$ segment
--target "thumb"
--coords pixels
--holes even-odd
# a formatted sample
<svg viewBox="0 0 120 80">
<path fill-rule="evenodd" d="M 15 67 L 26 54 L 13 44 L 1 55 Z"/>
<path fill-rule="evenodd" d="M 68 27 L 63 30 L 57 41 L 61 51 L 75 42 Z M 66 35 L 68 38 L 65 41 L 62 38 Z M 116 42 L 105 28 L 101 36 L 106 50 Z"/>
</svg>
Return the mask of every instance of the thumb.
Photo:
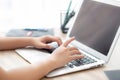
<svg viewBox="0 0 120 80">
<path fill-rule="evenodd" d="M 44 43 L 41 43 L 41 48 L 47 49 L 51 49 L 53 47 L 49 45 Z"/>
</svg>

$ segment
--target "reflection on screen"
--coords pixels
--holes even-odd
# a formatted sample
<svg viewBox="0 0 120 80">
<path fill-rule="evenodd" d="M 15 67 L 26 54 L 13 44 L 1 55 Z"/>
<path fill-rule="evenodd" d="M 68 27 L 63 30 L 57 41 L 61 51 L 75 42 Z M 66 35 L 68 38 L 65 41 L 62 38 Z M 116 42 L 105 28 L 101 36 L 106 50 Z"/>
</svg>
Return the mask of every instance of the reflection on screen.
<svg viewBox="0 0 120 80">
<path fill-rule="evenodd" d="M 107 55 L 108 52 L 114 38 L 118 28 L 119 28 L 120 22 L 120 7 L 110 5 L 103 3 L 97 2 L 95 1 L 85 0 L 79 12 L 75 22 L 73 26 L 74 26 L 71 31 L 70 36 L 75 36 L 77 41 L 78 41 L 98 51 L 104 54 L 105 55 Z"/>
</svg>

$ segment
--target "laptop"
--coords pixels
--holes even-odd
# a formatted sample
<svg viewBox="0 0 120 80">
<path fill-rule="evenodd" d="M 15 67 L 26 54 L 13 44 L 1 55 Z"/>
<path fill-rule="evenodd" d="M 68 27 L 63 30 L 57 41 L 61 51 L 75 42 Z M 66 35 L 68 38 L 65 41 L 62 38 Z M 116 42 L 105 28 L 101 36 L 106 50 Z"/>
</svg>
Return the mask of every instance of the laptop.
<svg viewBox="0 0 120 80">
<path fill-rule="evenodd" d="M 66 39 L 67 39 L 73 36 L 75 36 L 76 39 L 69 44 L 76 47 L 80 50 L 81 53 L 85 55 L 85 57 L 81 59 L 71 61 L 63 67 L 50 72 L 50 73 L 45 76 L 50 77 L 52 77 L 61 75 L 74 72 L 92 68 L 102 66 L 108 62 L 113 51 L 119 38 L 120 30 L 119 26 L 120 24 L 120 6 L 117 1 L 116 3 L 114 0 L 112 2 L 108 0 L 84 0 L 80 8 L 76 18 L 73 25 L 69 30 Z M 27 61 L 30 63 L 33 63 L 38 61 L 41 60 L 41 61 L 47 58 L 50 54 L 48 51 L 44 50 L 40 50 L 32 48 L 25 48 L 23 49 L 16 49 L 16 52 Z"/>
</svg>

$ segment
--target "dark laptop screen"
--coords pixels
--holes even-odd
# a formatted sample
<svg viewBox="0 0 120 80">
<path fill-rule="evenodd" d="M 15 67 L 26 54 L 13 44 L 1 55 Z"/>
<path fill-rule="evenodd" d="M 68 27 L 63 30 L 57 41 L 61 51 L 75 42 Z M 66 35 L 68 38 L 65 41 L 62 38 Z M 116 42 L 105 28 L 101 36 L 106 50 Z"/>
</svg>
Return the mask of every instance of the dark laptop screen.
<svg viewBox="0 0 120 80">
<path fill-rule="evenodd" d="M 107 55 L 110 47 L 115 36 L 120 24 L 120 7 L 115 6 L 99 2 L 90 0 L 84 0 L 84 1 L 81 7 L 77 17 L 70 34 L 70 38 L 71 36 L 75 36 L 77 41 L 78 41 L 98 51 L 104 54 L 105 55 Z"/>
</svg>

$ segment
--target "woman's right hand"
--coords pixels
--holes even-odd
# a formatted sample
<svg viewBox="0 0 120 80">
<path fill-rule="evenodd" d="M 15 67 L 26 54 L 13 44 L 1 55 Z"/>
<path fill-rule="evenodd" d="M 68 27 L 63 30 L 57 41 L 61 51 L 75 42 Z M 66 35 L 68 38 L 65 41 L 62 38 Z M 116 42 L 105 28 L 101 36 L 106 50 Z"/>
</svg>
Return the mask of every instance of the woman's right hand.
<svg viewBox="0 0 120 80">
<path fill-rule="evenodd" d="M 56 68 L 62 67 L 63 66 L 69 62 L 73 60 L 79 59 L 83 58 L 83 56 L 77 48 L 73 47 L 68 47 L 69 43 L 73 41 L 75 38 L 73 37 L 63 43 L 60 47 L 59 47 L 50 55 L 49 59 L 53 61 L 55 65 L 53 66 Z"/>
</svg>

